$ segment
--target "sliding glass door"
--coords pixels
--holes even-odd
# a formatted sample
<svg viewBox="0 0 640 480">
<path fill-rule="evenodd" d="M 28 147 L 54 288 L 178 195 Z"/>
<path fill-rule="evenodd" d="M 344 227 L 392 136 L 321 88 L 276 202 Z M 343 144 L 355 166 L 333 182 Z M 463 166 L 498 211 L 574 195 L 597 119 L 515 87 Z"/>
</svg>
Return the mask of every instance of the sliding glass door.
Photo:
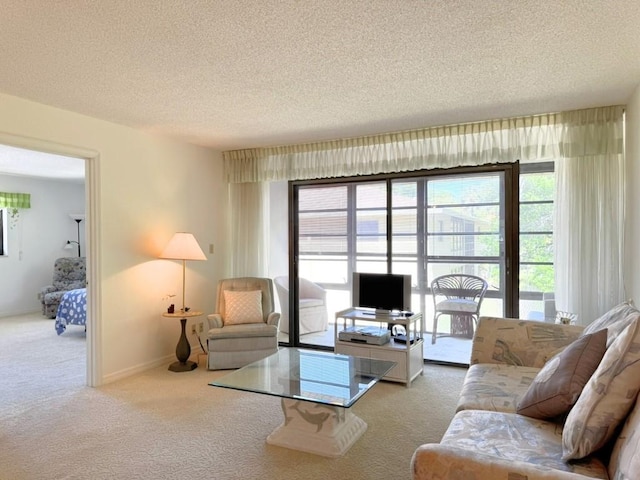
<svg viewBox="0 0 640 480">
<path fill-rule="evenodd" d="M 417 172 L 406 174 L 290 183 L 290 275 L 304 283 L 297 284 L 297 291 L 291 292 L 291 309 L 288 344 L 333 348 L 333 323 L 335 312 L 351 307 L 351 279 L 353 272 L 394 273 L 410 274 L 412 278 L 412 309 L 424 313 L 426 332 L 433 330 L 433 303 L 430 286 L 436 276 L 447 273 L 470 273 L 483 277 L 489 282 L 490 288 L 481 311 L 487 315 L 517 315 L 517 275 L 518 253 L 517 233 L 518 229 L 517 164 L 496 167 Z M 326 326 L 300 328 L 300 320 L 305 318 L 309 302 L 306 285 L 309 281 L 323 289 L 327 319 Z M 447 321 L 438 322 L 438 333 L 447 334 L 451 328 Z"/>
</svg>

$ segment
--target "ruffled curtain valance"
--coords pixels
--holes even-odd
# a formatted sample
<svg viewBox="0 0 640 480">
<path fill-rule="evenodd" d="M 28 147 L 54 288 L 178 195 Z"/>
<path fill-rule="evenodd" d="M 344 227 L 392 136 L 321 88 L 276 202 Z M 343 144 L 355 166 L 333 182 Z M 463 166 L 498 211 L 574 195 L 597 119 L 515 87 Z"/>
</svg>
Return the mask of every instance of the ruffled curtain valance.
<svg viewBox="0 0 640 480">
<path fill-rule="evenodd" d="M 16 193 L 0 192 L 0 208 L 20 208 L 25 209 L 31 207 L 30 202 L 30 194 L 24 193 Z"/>
<path fill-rule="evenodd" d="M 420 129 L 393 133 L 307 144 L 223 152 L 225 175 L 228 183 L 237 183 L 309 179 L 386 173 L 498 163 L 543 161 L 565 156 L 575 156 L 575 152 L 623 153 L 622 134 L 610 136 L 610 129 L 602 129 L 603 125 L 619 121 L 623 113 L 622 105 L 582 110 Z"/>
</svg>

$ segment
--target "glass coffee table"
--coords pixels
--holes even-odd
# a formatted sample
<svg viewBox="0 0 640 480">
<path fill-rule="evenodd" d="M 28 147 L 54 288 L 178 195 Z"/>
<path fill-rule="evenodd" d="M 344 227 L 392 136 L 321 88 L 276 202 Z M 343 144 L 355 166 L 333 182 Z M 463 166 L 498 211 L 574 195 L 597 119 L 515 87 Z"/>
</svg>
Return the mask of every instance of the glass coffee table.
<svg viewBox="0 0 640 480">
<path fill-rule="evenodd" d="M 348 409 L 395 366 L 394 362 L 319 351 L 293 348 L 280 348 L 278 352 L 241 368 L 211 382 L 211 386 L 228 388 L 280 397 L 284 420 L 267 438 L 267 443 L 325 456 L 336 457 L 343 455 L 366 430 L 367 424 Z"/>
</svg>

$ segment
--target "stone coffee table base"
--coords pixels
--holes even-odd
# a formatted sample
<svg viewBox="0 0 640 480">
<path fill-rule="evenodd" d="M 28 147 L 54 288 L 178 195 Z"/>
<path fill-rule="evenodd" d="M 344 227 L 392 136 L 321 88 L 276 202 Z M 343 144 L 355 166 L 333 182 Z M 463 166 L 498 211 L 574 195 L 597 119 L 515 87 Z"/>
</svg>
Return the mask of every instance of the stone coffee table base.
<svg viewBox="0 0 640 480">
<path fill-rule="evenodd" d="M 367 429 L 367 424 L 348 409 L 341 407 L 291 399 L 281 398 L 281 404 L 284 416 L 284 422 L 267 437 L 267 443 L 329 457 L 338 457 L 345 454 Z"/>
</svg>

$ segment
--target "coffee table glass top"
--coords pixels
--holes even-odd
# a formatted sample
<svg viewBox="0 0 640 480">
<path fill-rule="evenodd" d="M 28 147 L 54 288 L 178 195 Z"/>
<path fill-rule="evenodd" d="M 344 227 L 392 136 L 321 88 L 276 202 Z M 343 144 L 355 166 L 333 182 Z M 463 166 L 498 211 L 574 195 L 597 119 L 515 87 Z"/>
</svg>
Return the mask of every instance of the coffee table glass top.
<svg viewBox="0 0 640 480">
<path fill-rule="evenodd" d="M 210 385 L 288 398 L 344 407 L 350 407 L 369 389 L 393 368 L 396 362 L 365 358 L 327 352 L 291 348 L 280 348 L 278 352 L 214 380 Z"/>
</svg>

